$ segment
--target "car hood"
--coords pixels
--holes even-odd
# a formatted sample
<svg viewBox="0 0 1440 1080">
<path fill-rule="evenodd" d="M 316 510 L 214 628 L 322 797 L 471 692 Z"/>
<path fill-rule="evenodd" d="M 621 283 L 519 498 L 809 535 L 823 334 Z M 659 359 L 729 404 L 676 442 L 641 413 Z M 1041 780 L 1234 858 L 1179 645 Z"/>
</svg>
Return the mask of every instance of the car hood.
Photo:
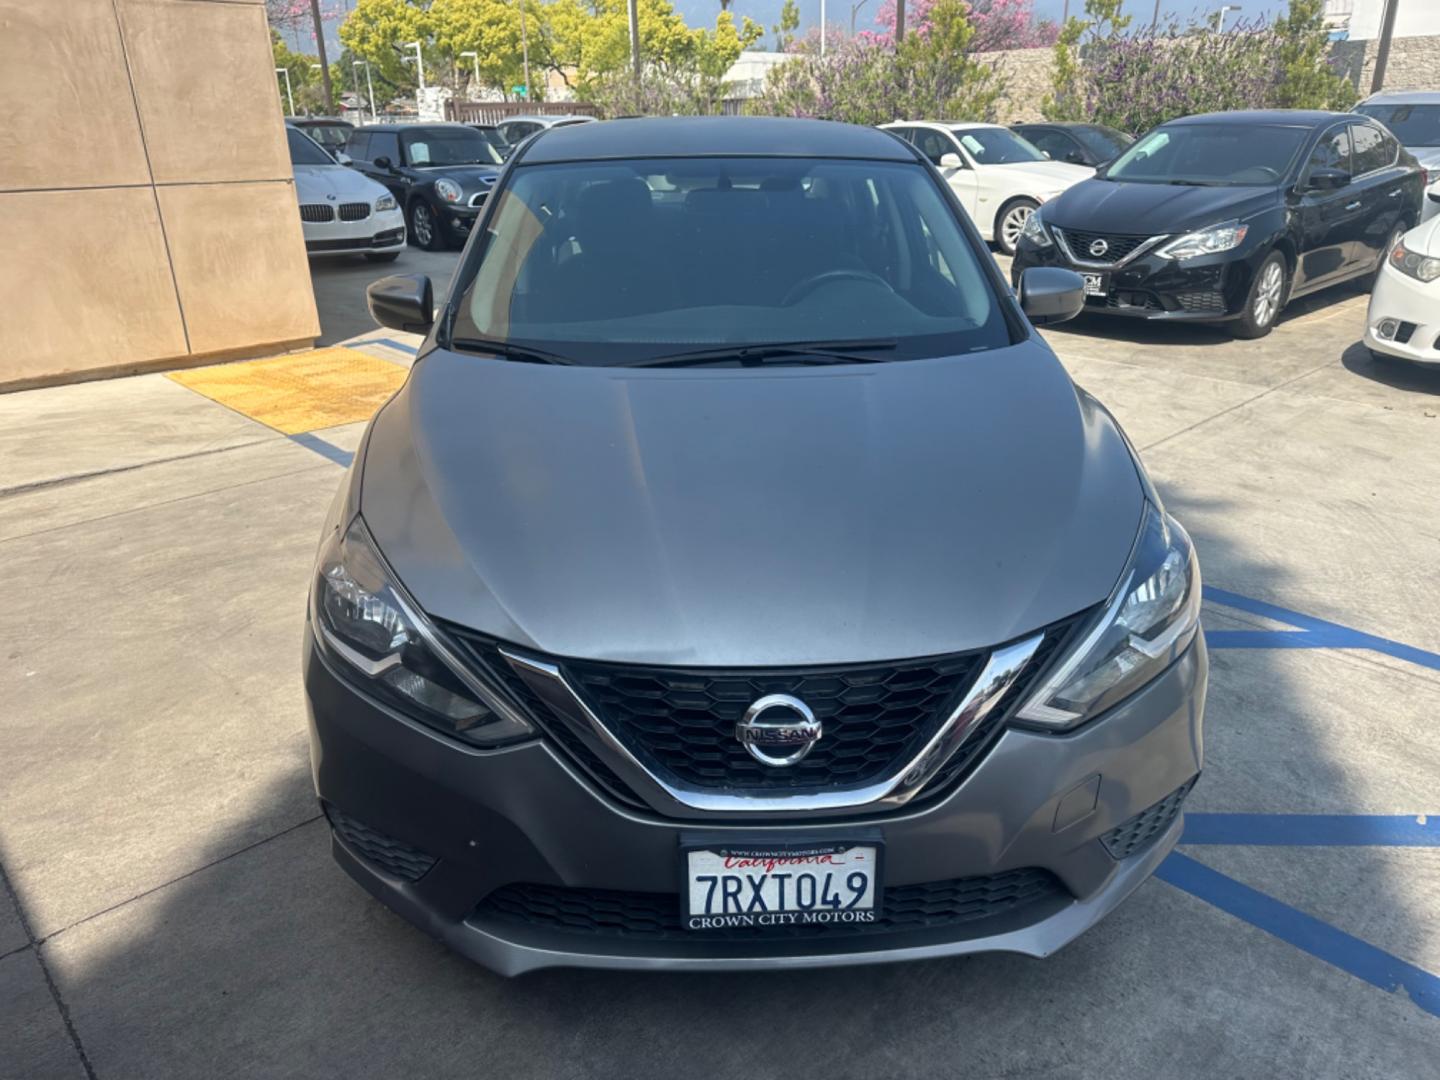
<svg viewBox="0 0 1440 1080">
<path fill-rule="evenodd" d="M 1074 386 L 1047 346 L 1030 341 L 1007 349 L 948 359 L 826 368 L 656 370 L 543 366 L 435 351 L 418 361 L 410 380 L 373 423 L 363 465 L 360 508 L 383 554 L 422 607 L 431 614 L 551 655 L 658 664 L 773 666 L 903 658 L 993 646 L 1104 600 L 1114 588 L 1136 536 L 1144 499 L 1135 463 L 1111 416 Z"/>
<path fill-rule="evenodd" d="M 1407 249 L 1428 256 L 1440 258 L 1440 215 L 1436 215 L 1408 232 L 1404 237 L 1403 241 Z"/>
<path fill-rule="evenodd" d="M 1040 191 L 1062 189 L 1094 176 L 1095 171 L 1093 167 L 1058 161 L 1044 161 L 1042 162 L 1024 162 L 993 166 L 1008 175 L 1023 175 L 1031 179 L 1035 190 Z"/>
<path fill-rule="evenodd" d="M 451 166 L 417 167 L 415 171 L 419 177 L 427 181 L 432 181 L 441 177 L 447 177 L 458 183 L 465 189 L 470 191 L 488 189 L 495 181 L 499 174 L 499 167 L 473 165 L 469 166 Z"/>
<path fill-rule="evenodd" d="M 387 193 L 384 187 L 352 169 L 338 165 L 298 165 L 293 167 L 297 199 L 300 203 L 362 201 L 372 202 Z"/>
<path fill-rule="evenodd" d="M 1141 235 L 1173 234 L 1206 227 L 1230 218 L 1244 217 L 1274 205 L 1279 197 L 1276 188 L 1245 186 L 1213 187 L 1143 183 L 1091 179 L 1073 186 L 1044 207 L 1045 223 L 1086 231 Z"/>
<path fill-rule="evenodd" d="M 1420 164 L 1430 170 L 1440 169 L 1440 146 L 1405 147 L 1417 160 Z"/>
</svg>

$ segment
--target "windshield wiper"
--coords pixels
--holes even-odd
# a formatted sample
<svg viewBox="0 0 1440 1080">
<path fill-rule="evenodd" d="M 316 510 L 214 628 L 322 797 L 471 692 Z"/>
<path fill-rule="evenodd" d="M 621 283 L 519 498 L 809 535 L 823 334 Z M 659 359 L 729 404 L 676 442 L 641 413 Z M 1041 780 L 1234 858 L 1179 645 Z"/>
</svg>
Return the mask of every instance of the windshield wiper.
<svg viewBox="0 0 1440 1080">
<path fill-rule="evenodd" d="M 641 367 L 694 365 L 735 360 L 744 366 L 757 366 L 770 359 L 801 359 L 808 363 L 829 364 L 878 362 L 879 358 L 862 354 L 895 349 L 898 343 L 893 339 L 861 339 L 806 342 L 789 342 L 733 345 L 683 352 L 645 359 L 624 366 Z"/>
<path fill-rule="evenodd" d="M 550 352 L 530 346 L 496 340 L 477 338 L 452 338 L 449 343 L 450 348 L 469 352 L 490 353 L 507 359 L 525 362 L 562 365 L 574 365 L 575 361 L 556 353 Z"/>
</svg>

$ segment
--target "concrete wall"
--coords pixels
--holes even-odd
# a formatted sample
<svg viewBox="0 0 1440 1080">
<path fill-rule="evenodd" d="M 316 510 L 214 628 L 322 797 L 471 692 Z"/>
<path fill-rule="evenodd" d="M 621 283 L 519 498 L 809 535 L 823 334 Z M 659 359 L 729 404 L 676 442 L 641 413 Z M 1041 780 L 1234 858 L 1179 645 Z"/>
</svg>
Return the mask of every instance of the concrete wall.
<svg viewBox="0 0 1440 1080">
<path fill-rule="evenodd" d="M 1042 100 L 1052 91 L 1053 69 L 1053 50 L 1049 47 L 989 52 L 977 54 L 977 60 L 995 65 L 1007 86 L 997 105 L 996 123 L 1016 123 L 1043 119 L 1040 109 Z"/>
<path fill-rule="evenodd" d="M 258 355 L 311 343 L 319 331 L 282 123 L 263 0 L 0 0 L 0 221 L 0 389 L 240 355 Z"/>
</svg>

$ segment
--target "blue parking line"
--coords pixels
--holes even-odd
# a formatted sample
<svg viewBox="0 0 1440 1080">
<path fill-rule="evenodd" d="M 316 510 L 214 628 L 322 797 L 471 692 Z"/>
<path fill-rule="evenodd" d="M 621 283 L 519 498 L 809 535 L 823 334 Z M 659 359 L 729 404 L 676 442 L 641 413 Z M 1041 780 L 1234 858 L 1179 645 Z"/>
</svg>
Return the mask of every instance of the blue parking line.
<svg viewBox="0 0 1440 1080">
<path fill-rule="evenodd" d="M 289 436 L 290 440 L 312 451 L 343 467 L 348 467 L 353 459 L 353 452 L 345 450 L 311 433 L 302 433 Z"/>
<path fill-rule="evenodd" d="M 1298 628 L 1293 631 L 1213 631 L 1206 634 L 1206 644 L 1216 648 L 1330 648 L 1371 650 L 1435 670 L 1440 670 L 1440 653 L 1422 649 L 1215 587 L 1206 584 L 1203 595 L 1208 601 L 1260 616 Z"/>
<path fill-rule="evenodd" d="M 1182 854 L 1172 852 L 1157 870 L 1158 878 L 1388 993 L 1403 990 L 1423 1011 L 1440 1017 L 1440 978 Z"/>
<path fill-rule="evenodd" d="M 1284 846 L 1341 846 L 1440 847 L 1440 815 L 1369 815 L 1214 813 L 1187 812 L 1181 845 Z"/>
</svg>

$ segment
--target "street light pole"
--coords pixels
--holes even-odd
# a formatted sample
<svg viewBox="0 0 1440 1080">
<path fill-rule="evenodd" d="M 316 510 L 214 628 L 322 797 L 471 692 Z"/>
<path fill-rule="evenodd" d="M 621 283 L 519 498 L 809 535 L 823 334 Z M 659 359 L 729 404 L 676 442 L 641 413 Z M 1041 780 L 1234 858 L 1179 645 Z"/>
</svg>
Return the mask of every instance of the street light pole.
<svg viewBox="0 0 1440 1080">
<path fill-rule="evenodd" d="M 895 36 L 895 40 L 897 44 L 903 40 L 905 32 L 905 0 L 896 0 Z"/>
<path fill-rule="evenodd" d="M 627 8 L 628 12 L 630 45 L 633 74 L 637 82 L 641 79 L 641 61 L 638 19 L 637 0 L 628 0 Z"/>
<path fill-rule="evenodd" d="M 858 2 L 851 4 L 850 32 L 852 39 L 855 35 L 856 29 L 856 20 L 858 12 L 869 0 L 858 0 Z"/>
<path fill-rule="evenodd" d="M 417 66 L 418 90 L 423 91 L 426 87 L 423 65 L 423 59 L 421 51 L 421 45 L 419 41 L 409 43 L 402 43 L 401 47 L 407 49 L 413 48 L 415 52 L 414 61 Z M 409 56 L 403 58 L 406 63 L 411 62 Z"/>
<path fill-rule="evenodd" d="M 324 36 L 324 28 L 320 10 L 320 0 L 310 0 L 313 21 L 318 54 L 321 68 L 326 114 L 333 114 L 335 110 L 333 91 L 326 51 Z"/>
<path fill-rule="evenodd" d="M 475 95 L 478 89 L 480 81 L 480 74 L 478 64 L 478 52 L 473 50 L 462 51 L 458 54 L 460 58 L 468 57 L 472 58 L 474 69 L 474 84 L 476 89 L 472 89 L 472 100 L 476 100 Z"/>
<path fill-rule="evenodd" d="M 1218 15 L 1214 32 L 1219 34 L 1223 29 L 1224 18 L 1229 11 L 1236 10 L 1240 10 L 1240 6 L 1227 4 L 1221 6 L 1218 11 Z"/>
<path fill-rule="evenodd" d="M 525 97 L 527 102 L 533 100 L 533 94 L 530 79 L 530 71 L 528 57 L 528 40 L 526 23 L 525 0 L 519 0 L 521 36 L 522 40 L 522 52 L 523 74 L 525 90 Z"/>
<path fill-rule="evenodd" d="M 826 0 L 820 0 L 820 56 L 824 58 L 826 49 Z"/>
<path fill-rule="evenodd" d="M 366 72 L 368 95 L 370 103 L 370 109 L 372 116 L 372 122 L 378 122 L 378 116 L 375 105 L 375 101 L 373 91 L 373 83 L 371 79 L 370 66 L 368 61 L 352 61 L 352 68 L 355 67 L 363 66 Z"/>
<path fill-rule="evenodd" d="M 275 67 L 276 74 L 284 75 L 287 97 L 289 104 L 289 115 L 294 116 L 295 110 L 289 73 L 288 69 L 281 67 Z"/>
<path fill-rule="evenodd" d="M 1378 93 L 1383 88 L 1389 54 L 1391 49 L 1394 28 L 1399 0 L 1386 0 L 1383 14 L 1375 68 L 1372 78 L 1371 93 Z"/>
</svg>

